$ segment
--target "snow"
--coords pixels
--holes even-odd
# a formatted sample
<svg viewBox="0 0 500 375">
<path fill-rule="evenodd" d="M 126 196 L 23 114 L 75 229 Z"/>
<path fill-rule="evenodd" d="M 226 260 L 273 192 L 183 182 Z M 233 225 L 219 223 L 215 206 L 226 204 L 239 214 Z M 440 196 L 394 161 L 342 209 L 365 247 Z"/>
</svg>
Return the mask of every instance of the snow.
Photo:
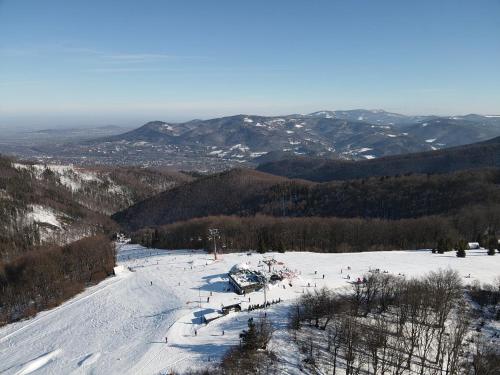
<svg viewBox="0 0 500 375">
<path fill-rule="evenodd" d="M 432 139 L 428 139 L 424 141 L 426 142 L 429 143 L 432 143 L 436 141 L 436 138 Z"/>
<path fill-rule="evenodd" d="M 289 134 L 294 134 L 294 131 L 290 130 L 287 130 L 286 133 Z"/>
<path fill-rule="evenodd" d="M 370 151 L 373 149 L 371 148 L 364 147 L 358 150 L 357 151 L 357 152 L 362 153 L 369 151 Z"/>
<path fill-rule="evenodd" d="M 240 264 L 235 264 L 232 268 L 231 266 L 230 272 L 233 273 L 241 271 L 248 271 L 252 270 L 250 263 L 238 263 Z"/>
<path fill-rule="evenodd" d="M 349 273 L 352 279 L 361 276 L 371 268 L 381 268 L 394 274 L 403 273 L 408 277 L 422 275 L 432 270 L 451 268 L 457 270 L 467 284 L 477 280 L 490 284 L 499 273 L 500 256 L 487 256 L 485 250 L 468 250 L 466 258 L 457 258 L 454 252 L 443 254 L 431 254 L 429 250 L 326 254 L 305 252 L 267 253 L 263 255 L 242 253 L 222 254 L 217 262 L 212 255 L 199 251 L 174 251 L 147 249 L 137 245 L 124 244 L 119 248 L 116 275 L 88 289 L 60 306 L 29 319 L 0 328 L 0 374 L 28 374 L 34 371 L 39 374 L 97 373 L 102 374 L 151 374 L 166 373 L 170 370 L 182 371 L 188 368 L 200 368 L 209 364 L 208 359 L 219 360 L 227 349 L 239 343 L 239 333 L 245 329 L 249 316 L 258 317 L 263 310 L 246 311 L 249 297 L 252 304 L 263 303 L 263 290 L 241 296 L 228 291 L 227 272 L 236 264 L 246 264 L 249 268 L 267 271 L 263 260 L 273 258 L 291 271 L 288 278 L 269 287 L 267 291 L 268 300 L 281 298 L 284 302 L 273 305 L 267 310 L 270 320 L 282 328 L 286 323 L 289 304 L 306 290 L 324 286 L 341 288 L 349 285 L 345 279 L 347 266 L 351 267 Z M 299 374 L 300 370 L 294 359 L 285 335 L 280 330 L 271 343 L 271 348 L 291 359 L 286 373 Z M 233 312 L 206 325 L 202 323 L 203 315 L 220 311 L 221 305 L 240 303 L 244 311 L 240 313 Z"/>
<path fill-rule="evenodd" d="M 20 372 L 16 373 L 19 375 L 25 375 L 30 374 L 40 369 L 47 364 L 57 357 L 61 352 L 61 351 L 62 350 L 58 349 L 51 352 L 44 354 L 37 358 L 27 363 Z"/>
<path fill-rule="evenodd" d="M 387 136 L 392 138 L 397 137 L 397 135 L 391 134 L 386 134 Z"/>
<path fill-rule="evenodd" d="M 249 147 L 245 146 L 241 144 L 237 144 L 235 145 L 231 146 L 229 150 L 233 151 L 235 150 L 239 150 L 243 152 L 245 152 L 249 150 Z"/>
<path fill-rule="evenodd" d="M 36 178 L 41 179 L 43 173 L 47 170 L 52 171 L 59 179 L 62 185 L 73 191 L 77 191 L 83 188 L 82 183 L 93 182 L 103 182 L 96 173 L 76 168 L 72 165 L 54 165 L 50 164 L 46 165 L 42 164 L 37 164 L 29 165 L 17 163 L 12 163 L 13 167 L 20 170 L 22 169 L 32 171 Z M 141 143 L 147 143 L 146 141 Z"/>
<path fill-rule="evenodd" d="M 224 152 L 223 150 L 215 150 L 208 153 L 210 155 L 218 155 Z"/>
<path fill-rule="evenodd" d="M 243 120 L 245 123 L 253 123 L 253 120 L 250 118 L 245 117 Z"/>
<path fill-rule="evenodd" d="M 61 224 L 58 219 L 56 215 L 55 211 L 50 208 L 39 205 L 29 205 L 28 208 L 32 211 L 27 214 L 27 219 L 32 222 L 42 223 L 51 225 L 58 228 L 61 228 Z"/>
<path fill-rule="evenodd" d="M 253 158 L 261 156 L 267 154 L 267 152 L 265 151 L 263 152 L 252 152 L 250 155 L 251 158 Z"/>
<path fill-rule="evenodd" d="M 363 157 L 370 160 L 370 159 L 374 159 L 377 158 L 373 155 L 362 155 Z"/>
</svg>

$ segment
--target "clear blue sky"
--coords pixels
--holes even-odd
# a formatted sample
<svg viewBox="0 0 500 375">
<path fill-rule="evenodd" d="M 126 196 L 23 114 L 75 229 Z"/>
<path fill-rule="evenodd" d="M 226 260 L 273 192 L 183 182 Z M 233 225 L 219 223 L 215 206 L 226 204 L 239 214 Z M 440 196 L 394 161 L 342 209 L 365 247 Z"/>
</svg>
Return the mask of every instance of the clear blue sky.
<svg viewBox="0 0 500 375">
<path fill-rule="evenodd" d="M 429 114 L 500 113 L 500 0 L 421 0 L 417 1 L 353 0 L 253 0 L 249 1 L 187 0 L 115 0 L 0 0 L 0 125 L 136 124 L 153 119 L 172 121 L 242 113 L 265 114 L 303 113 L 323 109 L 379 108 L 397 112 Z"/>
</svg>

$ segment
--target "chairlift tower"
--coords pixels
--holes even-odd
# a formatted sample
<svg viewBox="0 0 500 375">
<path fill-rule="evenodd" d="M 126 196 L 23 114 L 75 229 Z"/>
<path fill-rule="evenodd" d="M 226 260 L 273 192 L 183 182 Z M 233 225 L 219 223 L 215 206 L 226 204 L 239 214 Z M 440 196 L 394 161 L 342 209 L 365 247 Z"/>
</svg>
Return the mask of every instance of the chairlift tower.
<svg viewBox="0 0 500 375">
<path fill-rule="evenodd" d="M 214 259 L 217 260 L 217 247 L 216 242 L 217 238 L 220 238 L 219 231 L 219 229 L 215 228 L 209 228 L 209 238 L 213 240 L 214 246 Z"/>
</svg>

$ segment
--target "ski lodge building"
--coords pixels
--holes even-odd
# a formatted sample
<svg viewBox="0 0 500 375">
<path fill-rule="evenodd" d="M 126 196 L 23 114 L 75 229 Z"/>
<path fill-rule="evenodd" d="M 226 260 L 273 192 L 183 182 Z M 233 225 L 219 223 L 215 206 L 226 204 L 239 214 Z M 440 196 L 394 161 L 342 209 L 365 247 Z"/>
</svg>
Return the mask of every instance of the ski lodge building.
<svg viewBox="0 0 500 375">
<path fill-rule="evenodd" d="M 232 267 L 228 274 L 229 282 L 235 292 L 239 294 L 243 294 L 255 291 L 261 289 L 264 285 L 264 280 L 265 276 L 259 271 L 250 269 L 246 264 L 239 264 Z"/>
</svg>

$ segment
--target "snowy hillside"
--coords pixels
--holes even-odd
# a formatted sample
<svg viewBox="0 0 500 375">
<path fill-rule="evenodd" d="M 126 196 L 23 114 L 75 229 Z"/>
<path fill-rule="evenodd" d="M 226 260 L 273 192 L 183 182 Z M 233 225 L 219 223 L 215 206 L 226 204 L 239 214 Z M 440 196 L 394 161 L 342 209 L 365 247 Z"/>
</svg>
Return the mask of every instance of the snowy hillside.
<svg viewBox="0 0 500 375">
<path fill-rule="evenodd" d="M 254 267 L 265 269 L 262 260 L 273 257 L 295 277 L 270 286 L 267 295 L 268 300 L 284 300 L 268 308 L 268 313 L 275 325 L 286 325 L 288 304 L 306 290 L 326 286 L 340 288 L 348 285 L 347 274 L 353 279 L 361 276 L 371 268 L 380 268 L 396 275 L 414 276 L 441 268 L 451 268 L 457 270 L 467 283 L 475 281 L 492 282 L 499 273 L 500 256 L 488 257 L 483 250 L 471 250 L 466 258 L 457 258 L 453 252 L 443 255 L 431 254 L 427 251 L 404 251 L 342 254 L 290 253 L 265 255 L 240 253 L 223 255 L 221 260 L 213 261 L 213 256 L 202 252 L 153 250 L 134 245 L 124 245 L 119 249 L 116 276 L 108 279 L 52 310 L 38 314 L 35 318 L 6 326 L 0 329 L 0 374 L 82 374 L 86 373 L 113 374 L 147 374 L 166 373 L 171 370 L 181 371 L 191 367 L 203 367 L 220 358 L 228 348 L 239 343 L 239 333 L 243 330 L 250 315 L 257 316 L 264 311 L 245 312 L 249 303 L 262 303 L 264 298 L 262 290 L 243 296 L 228 291 L 227 272 L 236 264 L 246 263 Z M 244 312 L 230 314 L 206 325 L 201 323 L 201 315 L 219 310 L 221 306 L 241 302 Z M 288 346 L 285 337 L 280 333 L 274 336 L 271 346 L 279 355 L 287 355 Z M 292 356 L 281 365 L 286 373 L 299 373 L 298 360 Z"/>
</svg>

